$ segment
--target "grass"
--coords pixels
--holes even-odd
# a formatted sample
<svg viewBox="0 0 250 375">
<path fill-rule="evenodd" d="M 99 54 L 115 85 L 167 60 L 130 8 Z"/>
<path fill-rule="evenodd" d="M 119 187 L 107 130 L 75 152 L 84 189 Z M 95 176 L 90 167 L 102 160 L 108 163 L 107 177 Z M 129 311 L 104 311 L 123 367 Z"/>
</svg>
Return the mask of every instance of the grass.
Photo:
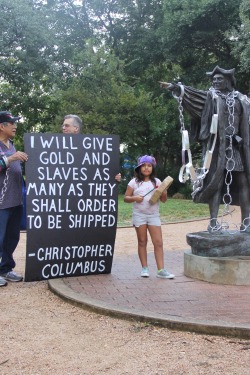
<svg viewBox="0 0 250 375">
<path fill-rule="evenodd" d="M 209 218 L 209 210 L 207 204 L 199 204 L 195 203 L 191 200 L 175 199 L 168 198 L 166 204 L 160 203 L 160 209 L 161 219 L 162 223 L 171 223 L 181 221 L 196 219 Z M 125 203 L 123 200 L 124 195 L 119 195 L 118 204 L 118 227 L 125 226 L 130 226 L 132 221 L 132 204 Z"/>
</svg>

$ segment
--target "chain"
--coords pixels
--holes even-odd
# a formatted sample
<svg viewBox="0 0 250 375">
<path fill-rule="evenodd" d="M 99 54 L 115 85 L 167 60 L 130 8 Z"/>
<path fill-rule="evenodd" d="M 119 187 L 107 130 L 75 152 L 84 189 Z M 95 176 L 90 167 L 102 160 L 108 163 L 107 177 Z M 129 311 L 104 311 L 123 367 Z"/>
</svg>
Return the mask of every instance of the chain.
<svg viewBox="0 0 250 375">
<path fill-rule="evenodd" d="M 210 226 L 211 231 L 219 232 L 229 230 L 229 224 L 223 220 L 224 215 L 231 214 L 230 207 L 232 201 L 232 197 L 230 191 L 230 187 L 232 183 L 232 173 L 235 167 L 235 163 L 233 151 L 233 138 L 235 134 L 234 119 L 235 121 L 235 99 L 238 93 L 236 90 L 224 95 L 211 88 L 213 98 L 217 100 L 219 95 L 220 96 L 225 99 L 228 112 L 228 124 L 225 130 L 226 143 L 225 158 L 226 162 L 225 167 L 226 171 L 225 180 L 226 192 L 222 197 L 224 205 L 224 211 L 222 215 L 221 225 L 217 220 L 215 227 Z M 204 180 L 209 170 L 211 159 L 209 159 L 207 164 L 205 161 L 203 167 L 196 169 L 195 174 L 197 175 L 193 179 L 191 175 L 193 186 L 193 191 L 191 195 L 193 199 L 198 192 L 203 189 Z M 180 126 L 180 130 L 182 134 L 186 132 L 184 122 L 182 99 L 184 94 L 183 87 L 181 87 L 182 93 L 179 97 L 173 95 L 178 101 L 178 105 Z M 210 137 L 215 134 L 217 135 L 217 124 L 215 132 L 211 124 Z M 216 136 L 213 142 L 213 147 L 206 152 L 210 152 L 212 158 L 212 153 L 216 140 Z M 184 164 L 182 168 L 185 167 L 190 174 L 189 164 Z M 213 115 L 218 117 L 218 101 L 217 104 L 217 115 Z M 189 145 L 185 150 L 189 150 L 190 154 Z M 250 225 L 244 224 L 245 227 Z M 236 232 L 239 228 L 235 228 Z"/>
<path fill-rule="evenodd" d="M 235 161 L 233 155 L 233 137 L 235 133 L 234 120 L 235 98 L 237 95 L 234 91 L 229 93 L 226 97 L 226 103 L 228 111 L 228 125 L 225 129 L 226 137 L 229 143 L 225 150 L 226 166 L 225 184 L 226 188 L 226 192 L 223 196 L 224 209 L 224 213 L 229 213 L 229 208 L 232 201 L 232 197 L 230 193 L 230 187 L 232 183 L 232 172 L 235 167 Z"/>
<path fill-rule="evenodd" d="M 203 168 L 198 168 L 196 171 L 197 175 L 197 179 L 193 184 L 193 192 L 191 194 L 193 200 L 195 196 L 199 191 L 201 191 L 203 187 L 203 183 L 206 176 L 208 172 L 208 170 L 206 170 Z"/>
<path fill-rule="evenodd" d="M 184 129 L 185 130 L 184 120 L 183 111 L 182 101 L 182 97 L 180 96 L 178 99 L 178 103 L 179 103 L 178 107 L 179 113 L 179 118 L 181 129 L 181 133 Z"/>
<path fill-rule="evenodd" d="M 189 145 L 188 133 L 185 129 L 182 100 L 184 93 L 184 89 L 180 82 L 181 88 L 181 94 L 178 98 L 174 95 L 178 102 L 179 117 L 180 127 L 180 131 L 182 134 L 183 139 L 182 142 L 182 157 L 183 165 L 180 172 L 179 178 L 180 182 L 186 182 L 190 175 L 193 185 L 193 189 L 192 198 L 194 198 L 195 194 L 203 188 L 203 181 L 209 171 L 203 168 L 200 168 L 195 171 L 192 162 L 192 157 Z M 186 156 L 188 156 L 188 163 L 186 163 Z M 185 169 L 186 169 L 186 173 L 182 176 Z"/>
<path fill-rule="evenodd" d="M 225 155 L 226 163 L 225 167 L 226 171 L 225 180 L 226 192 L 222 198 L 224 205 L 224 209 L 222 214 L 221 223 L 217 221 L 215 226 L 213 228 L 210 224 L 210 229 L 212 232 L 216 232 L 220 233 L 222 231 L 227 231 L 232 234 L 239 229 L 235 226 L 235 231 L 229 232 L 229 224 L 224 220 L 224 216 L 230 214 L 231 216 L 230 206 L 232 202 L 232 197 L 230 191 L 230 187 L 232 183 L 232 173 L 235 167 L 235 162 L 233 152 L 233 137 L 235 134 L 234 119 L 235 101 L 235 97 L 237 97 L 237 92 L 233 91 L 226 96 L 222 94 L 218 94 L 223 98 L 225 98 L 226 105 L 228 110 L 228 124 L 225 129 L 225 135 L 228 146 L 226 146 Z"/>
<path fill-rule="evenodd" d="M 1 190 L 0 205 L 4 202 L 3 201 L 4 197 L 7 190 L 7 186 L 9 177 L 9 168 L 7 168 L 5 178 L 3 183 L 2 192 Z"/>
</svg>

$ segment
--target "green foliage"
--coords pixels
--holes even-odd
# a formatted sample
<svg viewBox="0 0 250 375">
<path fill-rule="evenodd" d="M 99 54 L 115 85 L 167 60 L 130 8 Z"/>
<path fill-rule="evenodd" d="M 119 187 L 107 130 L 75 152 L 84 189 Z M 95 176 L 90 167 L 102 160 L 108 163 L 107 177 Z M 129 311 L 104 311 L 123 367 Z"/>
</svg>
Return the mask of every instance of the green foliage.
<svg viewBox="0 0 250 375">
<path fill-rule="evenodd" d="M 194 83 L 203 82 L 205 77 L 204 72 L 218 64 L 223 67 L 234 67 L 238 63 L 232 58 L 231 51 L 231 47 L 232 41 L 226 37 L 227 30 L 232 27 L 238 28 L 240 24 L 239 11 L 241 0 L 233 0 L 225 2 L 224 0 L 185 0 L 181 1 L 177 0 L 164 0 L 164 33 L 161 34 L 164 41 L 164 51 L 166 59 L 170 64 L 173 61 L 178 62 L 181 68 L 180 72 L 182 76 L 181 78 L 185 83 L 192 82 Z"/>
<path fill-rule="evenodd" d="M 208 205 L 204 204 L 199 204 L 195 203 L 190 200 L 181 199 L 181 200 L 169 198 L 166 203 L 160 203 L 160 211 L 161 219 L 162 223 L 169 223 L 194 219 L 209 218 L 209 212 Z M 118 206 L 118 226 L 131 226 L 132 220 L 132 204 L 124 203 L 124 195 L 119 195 Z"/>
<path fill-rule="evenodd" d="M 14 113 L 22 113 L 28 122 L 27 126 L 29 130 L 33 128 L 35 124 L 52 119 L 51 112 L 55 104 L 50 95 L 52 91 L 53 75 L 54 66 L 52 57 L 53 55 L 53 38 L 47 19 L 45 10 L 42 8 L 38 10 L 33 5 L 31 1 L 25 0 L 13 1 L 1 0 L 0 7 L 0 72 L 1 70 L 0 93 L 1 109 L 11 110 Z"/>
<path fill-rule="evenodd" d="M 121 143 L 125 145 L 127 153 L 136 160 L 142 154 L 152 154 L 156 156 L 159 164 L 165 165 L 167 161 L 176 150 L 176 145 L 180 140 L 180 134 L 172 130 L 176 127 L 175 120 L 172 113 L 176 111 L 176 104 L 171 101 L 166 105 L 163 96 L 153 98 L 151 93 L 147 92 L 143 87 L 133 87 L 126 82 L 125 64 L 114 55 L 102 48 L 94 50 L 91 42 L 88 48 L 83 55 L 83 59 L 88 59 L 89 64 L 83 68 L 81 73 L 73 80 L 66 90 L 58 91 L 59 99 L 62 113 L 75 113 L 83 119 L 84 125 L 83 133 L 115 134 L 119 134 Z M 57 115 L 55 126 L 55 130 L 61 122 L 61 118 Z"/>
<path fill-rule="evenodd" d="M 245 93 L 249 92 L 250 49 L 249 44 L 250 21 L 249 20 L 249 0 L 88 0 L 78 2 L 71 0 L 0 0 L 0 109 L 8 109 L 23 116 L 23 124 L 18 131 L 16 139 L 21 148 L 23 132 L 33 131 L 61 131 L 60 126 L 65 115 L 73 112 L 84 120 L 84 133 L 119 134 L 126 155 L 130 155 L 134 163 L 139 155 L 152 154 L 157 158 L 159 178 L 163 179 L 169 174 L 176 179 L 169 192 L 173 194 L 188 189 L 178 182 L 178 175 L 181 164 L 181 138 L 177 103 L 167 91 L 161 89 L 158 81 L 179 81 L 203 89 L 209 86 L 205 72 L 212 69 L 217 64 L 225 68 L 235 67 L 239 90 Z M 132 168 L 121 170 L 126 181 L 133 176 Z M 193 160 L 199 159 L 200 146 L 192 146 Z M 185 119 L 185 126 L 189 127 L 189 120 Z"/>
<path fill-rule="evenodd" d="M 245 83 L 245 89 L 248 90 L 248 95 L 250 92 L 250 84 L 249 79 L 245 80 L 246 74 L 250 74 L 250 46 L 249 42 L 250 28 L 250 9 L 248 0 L 242 0 L 240 7 L 240 27 L 234 28 L 228 32 L 228 37 L 232 39 L 233 49 L 233 54 L 239 61 L 239 67 L 242 77 L 241 82 L 242 87 L 244 81 Z"/>
</svg>

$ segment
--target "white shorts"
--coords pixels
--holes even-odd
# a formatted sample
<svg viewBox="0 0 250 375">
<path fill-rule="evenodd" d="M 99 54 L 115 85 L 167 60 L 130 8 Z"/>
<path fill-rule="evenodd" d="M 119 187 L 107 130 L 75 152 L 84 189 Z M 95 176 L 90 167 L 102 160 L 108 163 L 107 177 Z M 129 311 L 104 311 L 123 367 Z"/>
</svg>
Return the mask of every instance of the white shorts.
<svg viewBox="0 0 250 375">
<path fill-rule="evenodd" d="M 132 220 L 133 226 L 138 227 L 145 224 L 148 225 L 157 226 L 161 226 L 161 224 L 160 215 L 156 214 L 157 215 L 150 215 L 138 213 L 133 213 L 132 218 Z"/>
</svg>

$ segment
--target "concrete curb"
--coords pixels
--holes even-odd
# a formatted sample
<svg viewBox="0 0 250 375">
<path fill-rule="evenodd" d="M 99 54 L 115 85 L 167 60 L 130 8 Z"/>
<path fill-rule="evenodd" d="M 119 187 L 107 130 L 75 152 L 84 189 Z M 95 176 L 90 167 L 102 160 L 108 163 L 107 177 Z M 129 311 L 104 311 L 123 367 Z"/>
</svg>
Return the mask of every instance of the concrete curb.
<svg viewBox="0 0 250 375">
<path fill-rule="evenodd" d="M 54 279 L 48 280 L 49 289 L 55 294 L 64 300 L 74 305 L 96 313 L 127 320 L 131 320 L 145 322 L 175 330 L 179 330 L 195 332 L 200 334 L 217 335 L 250 339 L 250 328 L 240 324 L 236 324 L 233 326 L 227 323 L 216 324 L 216 322 L 212 323 L 204 320 L 190 319 L 189 320 L 169 315 L 169 318 L 163 318 L 155 313 L 153 314 L 146 311 L 131 311 L 130 309 L 118 307 L 86 296 L 82 293 L 81 294 L 74 291 L 65 284 L 63 278 L 61 279 Z"/>
</svg>

